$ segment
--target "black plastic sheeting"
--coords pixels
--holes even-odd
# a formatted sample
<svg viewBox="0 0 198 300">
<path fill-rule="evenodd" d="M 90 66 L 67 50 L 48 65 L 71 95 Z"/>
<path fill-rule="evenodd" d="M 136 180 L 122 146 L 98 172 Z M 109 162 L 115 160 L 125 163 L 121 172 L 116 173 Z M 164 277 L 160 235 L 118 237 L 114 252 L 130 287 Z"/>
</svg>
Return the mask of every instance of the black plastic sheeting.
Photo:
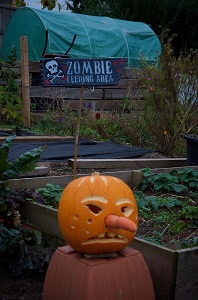
<svg viewBox="0 0 198 300">
<path fill-rule="evenodd" d="M 78 147 L 78 158 L 89 159 L 119 159 L 139 157 L 148 153 L 157 152 L 154 150 L 147 149 L 121 145 L 111 142 L 94 142 L 87 140 L 79 140 Z M 74 140 L 68 140 L 70 141 L 53 142 L 49 142 L 45 143 L 37 142 L 13 143 L 10 149 L 8 160 L 12 161 L 20 155 L 25 153 L 25 152 L 40 146 L 47 145 L 47 147 L 41 154 L 39 161 L 58 162 L 66 162 L 70 159 L 74 158 Z"/>
<path fill-rule="evenodd" d="M 122 145 L 114 143 L 110 141 L 106 142 L 97 142 L 84 139 L 79 139 L 78 144 L 78 158 L 89 159 L 123 159 L 139 157 L 149 153 L 158 152 L 157 150 L 148 149 Z M 38 161 L 43 162 L 66 162 L 70 159 L 74 159 L 74 152 L 75 140 L 74 139 L 70 140 L 51 142 L 20 142 L 14 143 L 14 139 L 10 149 L 8 157 L 8 161 L 11 162 L 24 153 L 38 147 L 43 146 L 47 146 L 41 154 Z M 28 132 L 19 130 L 17 128 L 16 133 L 17 136 L 26 136 L 35 135 Z M 8 137 L 11 134 L 7 134 Z"/>
</svg>

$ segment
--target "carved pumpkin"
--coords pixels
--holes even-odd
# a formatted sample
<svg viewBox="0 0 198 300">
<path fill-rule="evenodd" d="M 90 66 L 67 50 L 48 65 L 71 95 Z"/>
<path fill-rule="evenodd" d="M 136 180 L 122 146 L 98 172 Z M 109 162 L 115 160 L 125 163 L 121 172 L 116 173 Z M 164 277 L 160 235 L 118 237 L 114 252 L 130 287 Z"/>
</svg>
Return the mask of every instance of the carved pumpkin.
<svg viewBox="0 0 198 300">
<path fill-rule="evenodd" d="M 110 176 L 99 175 L 99 173 L 96 173 L 89 176 L 86 176 L 76 179 L 69 183 L 62 193 L 58 210 L 58 214 L 59 226 L 64 239 L 72 248 L 79 252 L 86 253 L 98 253 L 115 252 L 120 250 L 127 246 L 132 240 L 134 238 L 138 222 L 138 212 L 136 202 L 132 191 L 123 181 L 117 178 Z"/>
</svg>

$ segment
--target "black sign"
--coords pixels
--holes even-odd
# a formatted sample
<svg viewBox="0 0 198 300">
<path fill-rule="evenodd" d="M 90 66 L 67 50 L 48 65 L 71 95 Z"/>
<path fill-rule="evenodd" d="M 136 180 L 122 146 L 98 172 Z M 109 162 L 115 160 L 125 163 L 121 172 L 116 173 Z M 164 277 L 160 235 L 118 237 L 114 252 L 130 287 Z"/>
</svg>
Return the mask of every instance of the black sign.
<svg viewBox="0 0 198 300">
<path fill-rule="evenodd" d="M 84 59 L 64 58 L 57 57 L 53 58 L 41 58 L 41 70 L 42 82 L 43 86 L 81 86 L 112 85 L 117 85 L 124 68 L 127 63 L 127 59 L 121 58 L 103 58 Z"/>
</svg>

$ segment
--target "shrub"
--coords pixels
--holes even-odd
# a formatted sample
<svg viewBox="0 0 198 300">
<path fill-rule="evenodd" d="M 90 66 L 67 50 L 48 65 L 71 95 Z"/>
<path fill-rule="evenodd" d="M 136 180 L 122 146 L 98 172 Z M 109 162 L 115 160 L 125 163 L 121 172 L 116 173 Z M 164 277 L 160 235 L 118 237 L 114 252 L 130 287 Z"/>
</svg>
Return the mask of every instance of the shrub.
<svg viewBox="0 0 198 300">
<path fill-rule="evenodd" d="M 13 68 L 15 64 L 16 60 L 16 49 L 15 47 L 11 49 L 10 55 L 7 56 L 7 61 L 3 62 L 0 58 L 0 79 L 1 77 L 0 84 L 0 107 L 1 115 L 3 115 L 6 121 L 10 123 L 14 121 L 16 123 L 21 124 L 22 120 L 22 99 L 17 95 L 19 95 L 18 90 L 18 86 L 16 83 L 17 75 Z"/>
<path fill-rule="evenodd" d="M 143 60 L 143 72 L 139 72 L 140 82 L 140 86 L 143 92 L 145 103 L 145 110 L 142 119 L 144 123 L 144 126 L 153 137 L 154 142 L 157 148 L 165 154 L 172 155 L 175 153 L 180 154 L 185 150 L 184 144 L 180 135 L 182 134 L 198 133 L 198 79 L 197 75 L 198 51 L 190 52 L 187 56 L 180 55 L 177 60 L 173 55 L 173 50 L 171 46 L 171 38 L 168 39 L 167 32 L 163 33 L 161 38 L 162 44 L 162 52 L 159 56 L 158 65 L 148 65 Z"/>
</svg>

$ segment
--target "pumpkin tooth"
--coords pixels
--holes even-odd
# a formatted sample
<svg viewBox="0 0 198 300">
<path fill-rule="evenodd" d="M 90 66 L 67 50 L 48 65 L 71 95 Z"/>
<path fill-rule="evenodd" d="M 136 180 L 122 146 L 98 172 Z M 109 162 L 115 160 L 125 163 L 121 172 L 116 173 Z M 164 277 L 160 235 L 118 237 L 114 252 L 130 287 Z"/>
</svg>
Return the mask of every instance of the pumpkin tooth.
<svg viewBox="0 0 198 300">
<path fill-rule="evenodd" d="M 115 236 L 121 239 L 125 238 L 124 237 L 122 234 L 118 234 Z"/>
<path fill-rule="evenodd" d="M 108 232 L 106 233 L 108 237 L 114 238 L 116 234 L 112 232 Z"/>
<path fill-rule="evenodd" d="M 97 236 L 99 238 L 104 238 L 105 237 L 105 233 L 102 233 Z"/>
</svg>

